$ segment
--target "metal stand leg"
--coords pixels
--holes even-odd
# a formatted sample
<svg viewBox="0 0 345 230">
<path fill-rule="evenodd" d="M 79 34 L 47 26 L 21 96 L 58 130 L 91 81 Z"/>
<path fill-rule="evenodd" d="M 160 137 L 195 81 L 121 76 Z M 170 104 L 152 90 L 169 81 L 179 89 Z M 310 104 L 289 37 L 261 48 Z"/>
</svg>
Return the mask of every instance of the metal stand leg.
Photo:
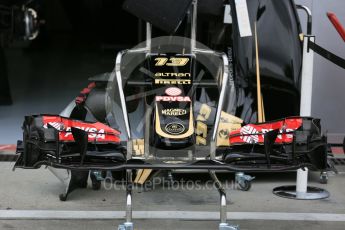
<svg viewBox="0 0 345 230">
<path fill-rule="evenodd" d="M 89 174 L 89 172 L 87 171 L 77 171 L 73 170 L 57 169 L 50 167 L 47 168 L 65 185 L 65 189 L 64 193 L 60 194 L 59 197 L 60 201 L 66 201 L 69 194 L 76 189 L 81 188 L 86 188 L 87 186 L 87 182 Z"/>
<path fill-rule="evenodd" d="M 313 50 L 309 49 L 309 41 L 315 42 L 315 37 L 310 35 L 304 36 L 303 51 L 302 78 L 301 91 L 300 116 L 311 116 L 312 89 L 313 75 L 314 54 Z M 322 199 L 328 198 L 330 195 L 328 191 L 321 188 L 314 187 L 308 186 L 308 169 L 307 168 L 303 169 L 297 169 L 297 177 L 296 186 L 281 186 L 273 189 L 273 193 L 278 196 L 286 198 L 295 199 L 311 200 Z M 304 7 L 308 13 L 311 19 L 310 11 Z"/>
<path fill-rule="evenodd" d="M 239 230 L 239 227 L 235 225 L 231 225 L 227 223 L 227 208 L 226 193 L 221 183 L 217 177 L 214 171 L 209 171 L 211 177 L 214 181 L 220 195 L 220 219 L 219 230 Z"/>
<path fill-rule="evenodd" d="M 306 200 L 311 200 L 324 199 L 329 197 L 330 195 L 328 191 L 324 189 L 315 187 L 307 186 L 307 180 L 308 170 L 306 169 L 299 169 L 297 172 L 297 181 L 296 186 L 290 185 L 292 186 L 283 186 L 277 187 L 273 189 L 273 193 L 278 196 L 285 198 L 293 199 Z"/>
<path fill-rule="evenodd" d="M 127 170 L 126 173 L 127 186 L 126 189 L 126 222 L 118 227 L 118 230 L 134 230 L 134 226 L 132 220 L 132 170 Z"/>
</svg>

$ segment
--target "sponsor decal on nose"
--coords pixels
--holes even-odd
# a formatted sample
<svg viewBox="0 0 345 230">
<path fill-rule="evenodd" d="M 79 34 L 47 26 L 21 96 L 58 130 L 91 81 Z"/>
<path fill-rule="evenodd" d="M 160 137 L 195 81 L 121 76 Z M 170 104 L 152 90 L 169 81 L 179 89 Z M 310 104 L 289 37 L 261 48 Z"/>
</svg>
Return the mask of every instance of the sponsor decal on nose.
<svg viewBox="0 0 345 230">
<path fill-rule="evenodd" d="M 165 126 L 165 130 L 169 133 L 175 135 L 180 134 L 185 131 L 185 128 L 183 124 L 179 123 L 170 123 Z"/>
<path fill-rule="evenodd" d="M 182 90 L 176 87 L 170 87 L 166 89 L 165 92 L 167 95 L 172 96 L 177 96 L 181 95 L 182 91 Z"/>
</svg>

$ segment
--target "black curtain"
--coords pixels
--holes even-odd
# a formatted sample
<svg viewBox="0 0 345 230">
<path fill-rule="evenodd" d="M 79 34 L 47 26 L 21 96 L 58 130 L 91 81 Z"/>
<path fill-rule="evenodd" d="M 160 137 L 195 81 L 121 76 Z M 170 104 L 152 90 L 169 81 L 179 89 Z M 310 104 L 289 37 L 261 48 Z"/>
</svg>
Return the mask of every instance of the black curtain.
<svg viewBox="0 0 345 230">
<path fill-rule="evenodd" d="M 9 83 L 7 73 L 7 65 L 3 48 L 0 47 L 0 105 L 8 105 L 12 104 L 12 101 L 10 93 Z"/>
</svg>

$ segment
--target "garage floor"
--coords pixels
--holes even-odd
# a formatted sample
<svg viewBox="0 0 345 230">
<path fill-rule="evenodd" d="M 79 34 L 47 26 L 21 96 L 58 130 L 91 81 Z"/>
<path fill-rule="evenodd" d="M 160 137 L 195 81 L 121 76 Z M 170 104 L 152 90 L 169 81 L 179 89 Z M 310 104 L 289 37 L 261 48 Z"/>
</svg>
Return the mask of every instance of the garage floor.
<svg viewBox="0 0 345 230">
<path fill-rule="evenodd" d="M 0 202 L 0 229 L 117 229 L 117 225 L 122 222 L 123 213 L 114 211 L 125 211 L 125 193 L 121 186 L 115 186 L 109 183 L 103 185 L 101 191 L 94 191 L 90 188 L 74 191 L 66 202 L 59 201 L 58 196 L 64 189 L 63 185 L 47 169 L 31 170 L 24 170 L 18 169 L 14 172 L 11 171 L 13 163 L 2 162 L 0 166 L 1 179 Z M 318 173 L 310 173 L 310 185 L 321 187 L 326 189 L 331 193 L 331 197 L 325 200 L 307 201 L 300 201 L 280 198 L 272 195 L 272 189 L 277 186 L 294 183 L 295 173 L 257 174 L 251 190 L 247 192 L 233 190 L 231 186 L 227 189 L 228 199 L 228 216 L 231 222 L 240 225 L 242 229 L 344 229 L 345 223 L 345 198 L 343 189 L 345 185 L 344 177 L 345 167 L 340 166 L 338 175 L 330 174 L 330 179 L 327 185 L 318 184 Z M 188 188 L 171 190 L 161 186 L 157 185 L 153 191 L 147 191 L 137 188 L 133 193 L 134 205 L 134 217 L 141 218 L 148 215 L 154 215 L 156 219 L 139 219 L 135 221 L 136 229 L 216 229 L 219 196 L 215 189 L 208 188 L 189 191 Z M 223 174 L 222 178 L 227 179 L 230 184 L 233 179 L 233 174 Z M 195 179 L 184 175 L 184 180 Z M 160 219 L 167 215 L 169 220 Z M 178 211 L 171 213 L 166 211 Z"/>
</svg>

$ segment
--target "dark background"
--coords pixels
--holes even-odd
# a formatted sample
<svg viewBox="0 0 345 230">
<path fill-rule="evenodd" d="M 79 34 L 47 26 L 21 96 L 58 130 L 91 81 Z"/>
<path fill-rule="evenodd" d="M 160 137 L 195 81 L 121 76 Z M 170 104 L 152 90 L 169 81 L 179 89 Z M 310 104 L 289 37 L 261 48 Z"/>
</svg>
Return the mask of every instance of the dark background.
<svg viewBox="0 0 345 230">
<path fill-rule="evenodd" d="M 1 80 L 0 88 L 4 99 L 0 109 L 0 143 L 15 143 L 17 139 L 21 138 L 21 125 L 24 115 L 44 113 L 59 113 L 78 95 L 80 90 L 88 84 L 88 78 L 101 73 L 112 71 L 117 51 L 122 49 L 129 48 L 137 44 L 140 38 L 138 32 L 138 19 L 121 9 L 123 1 L 103 0 L 48 0 L 36 0 L 32 5 L 37 11 L 44 23 L 40 29 L 40 33 L 37 39 L 30 42 L 25 42 L 17 40 L 5 43 L 0 50 Z M 3 105 L 9 103 L 6 88 L 6 82 L 3 78 L 7 75 L 11 92 L 12 105 Z M 20 1 L 7 1 L 12 5 Z"/>
</svg>

